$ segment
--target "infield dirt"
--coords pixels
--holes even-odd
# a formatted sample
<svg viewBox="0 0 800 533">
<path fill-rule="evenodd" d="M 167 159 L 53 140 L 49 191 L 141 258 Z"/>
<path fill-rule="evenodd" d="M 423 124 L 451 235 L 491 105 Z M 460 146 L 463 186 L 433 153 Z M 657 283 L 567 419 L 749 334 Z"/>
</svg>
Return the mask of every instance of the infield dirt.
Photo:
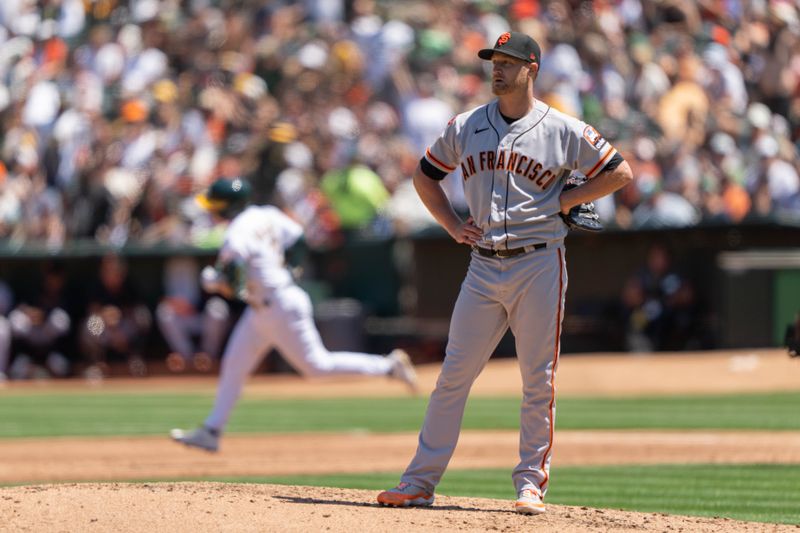
<svg viewBox="0 0 800 533">
<path fill-rule="evenodd" d="M 543 531 L 798 531 L 797 527 L 550 505 L 546 515 L 533 518 L 512 514 L 509 501 L 439 496 L 433 509 L 395 510 L 376 506 L 373 492 L 323 488 L 205 483 L 66 483 L 72 481 L 112 481 L 211 476 L 271 475 L 402 470 L 416 446 L 416 435 L 325 434 L 325 460 L 318 460 L 321 435 L 230 435 L 224 440 L 221 453 L 214 455 L 186 449 L 160 437 L 120 438 L 21 439 L 0 441 L 0 483 L 37 483 L 0 491 L 0 531 L 488 531 L 515 531 L 533 528 Z M 562 357 L 557 379 L 559 396 L 750 392 L 800 389 L 800 360 L 788 358 L 781 349 L 653 356 L 601 355 Z M 560 465 L 587 464 L 718 462 L 800 463 L 800 433 L 695 431 L 691 432 L 556 431 L 554 462 Z M 292 377 L 268 376 L 252 379 L 244 395 L 316 397 L 401 395 L 404 389 L 382 380 L 338 380 L 311 382 Z M 516 463 L 517 433 L 499 432 L 464 432 L 451 468 L 509 467 Z M 492 360 L 472 390 L 475 395 L 512 394 L 521 387 L 516 360 Z M 153 378 L 144 380 L 117 380 L 100 385 L 118 390 L 153 391 L 178 388 L 195 391 L 212 391 L 214 378 Z M 15 394 L 86 389 L 84 381 L 10 384 L 6 390 Z M 438 366 L 420 368 L 422 385 L 426 393 L 434 387 Z"/>
</svg>

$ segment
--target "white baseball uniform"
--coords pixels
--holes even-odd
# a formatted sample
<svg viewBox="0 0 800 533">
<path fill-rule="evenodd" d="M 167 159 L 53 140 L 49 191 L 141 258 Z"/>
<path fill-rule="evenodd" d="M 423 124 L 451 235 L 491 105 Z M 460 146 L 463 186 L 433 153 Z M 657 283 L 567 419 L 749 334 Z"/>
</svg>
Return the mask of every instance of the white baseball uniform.
<svg viewBox="0 0 800 533">
<path fill-rule="evenodd" d="M 523 381 L 519 462 L 512 475 L 517 491 L 530 488 L 543 497 L 548 484 L 555 411 L 555 375 L 560 349 L 560 334 L 567 284 L 567 273 L 563 240 L 568 231 L 560 216 L 560 195 L 566 178 L 575 170 L 592 179 L 617 153 L 591 126 L 537 101 L 528 115 L 509 124 L 500 114 L 497 100 L 452 118 L 439 139 L 426 152 L 422 164 L 423 172 L 435 179 L 460 168 L 470 213 L 484 235 L 474 252 L 452 314 L 445 361 L 431 397 L 415 455 L 400 481 L 433 491 L 451 458 L 458 438 L 466 400 L 472 384 L 509 326 L 514 334 Z"/>
<path fill-rule="evenodd" d="M 302 227 L 273 206 L 251 206 L 234 218 L 227 229 L 219 257 L 221 263 L 239 262 L 246 271 L 246 287 L 248 306 L 234 328 L 223 355 L 220 378 L 215 405 L 205 422 L 205 426 L 220 431 L 224 430 L 232 410 L 240 395 L 246 378 L 255 368 L 270 348 L 275 347 L 289 364 L 304 376 L 335 374 L 388 375 L 392 370 L 394 365 L 391 359 L 383 356 L 346 352 L 329 352 L 325 349 L 314 323 L 311 299 L 294 281 L 284 262 L 284 252 L 302 236 Z"/>
</svg>

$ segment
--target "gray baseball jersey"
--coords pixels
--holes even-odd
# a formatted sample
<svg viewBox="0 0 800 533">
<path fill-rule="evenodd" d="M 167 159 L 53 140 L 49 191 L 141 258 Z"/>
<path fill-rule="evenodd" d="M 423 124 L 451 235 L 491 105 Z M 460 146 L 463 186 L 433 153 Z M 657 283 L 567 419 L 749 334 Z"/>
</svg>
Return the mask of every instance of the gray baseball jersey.
<svg viewBox="0 0 800 533">
<path fill-rule="evenodd" d="M 452 119 L 440 137 L 425 153 L 426 160 L 444 173 L 449 173 L 460 167 L 464 182 L 466 200 L 475 222 L 483 231 L 484 242 L 479 245 L 488 248 L 511 248 L 563 239 L 569 230 L 559 217 L 554 217 L 560 210 L 559 197 L 566 177 L 577 170 L 591 180 L 617 152 L 594 128 L 537 100 L 529 115 L 509 124 L 501 117 L 496 101 L 461 114 Z"/>
</svg>

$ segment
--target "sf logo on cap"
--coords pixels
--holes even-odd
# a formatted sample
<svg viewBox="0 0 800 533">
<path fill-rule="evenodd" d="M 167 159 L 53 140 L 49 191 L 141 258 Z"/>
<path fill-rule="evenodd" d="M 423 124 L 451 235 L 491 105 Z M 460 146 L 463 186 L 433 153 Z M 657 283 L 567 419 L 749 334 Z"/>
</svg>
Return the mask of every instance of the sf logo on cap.
<svg viewBox="0 0 800 533">
<path fill-rule="evenodd" d="M 496 46 L 500 46 L 505 44 L 510 39 L 511 35 L 509 32 L 505 32 L 507 33 L 504 33 L 498 38 Z"/>
</svg>

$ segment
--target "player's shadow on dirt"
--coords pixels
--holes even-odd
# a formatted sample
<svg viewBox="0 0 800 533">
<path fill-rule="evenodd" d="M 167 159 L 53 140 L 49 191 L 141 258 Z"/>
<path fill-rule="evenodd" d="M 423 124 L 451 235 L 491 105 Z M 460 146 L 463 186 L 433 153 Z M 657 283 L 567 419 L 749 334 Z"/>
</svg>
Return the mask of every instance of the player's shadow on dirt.
<svg viewBox="0 0 800 533">
<path fill-rule="evenodd" d="M 326 499 L 276 495 L 272 497 L 281 500 L 287 503 L 314 504 L 322 504 L 346 506 L 369 507 L 384 507 L 377 503 Z M 509 511 L 501 509 L 484 509 L 454 505 L 438 505 L 434 507 L 415 507 L 415 509 L 435 511 L 462 511 L 492 513 L 504 513 Z"/>
</svg>

